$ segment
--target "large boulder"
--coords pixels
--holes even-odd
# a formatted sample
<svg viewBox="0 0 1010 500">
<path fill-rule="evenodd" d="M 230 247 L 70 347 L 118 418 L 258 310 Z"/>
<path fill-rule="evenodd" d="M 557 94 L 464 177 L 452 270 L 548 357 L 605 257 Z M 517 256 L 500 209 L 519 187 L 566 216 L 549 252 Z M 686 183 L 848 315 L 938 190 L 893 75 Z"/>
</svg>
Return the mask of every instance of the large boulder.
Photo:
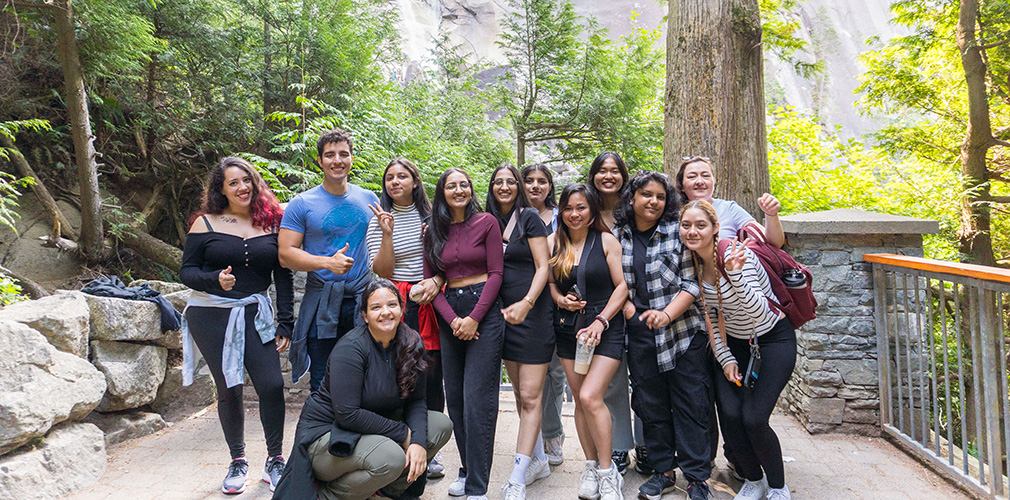
<svg viewBox="0 0 1010 500">
<path fill-rule="evenodd" d="M 168 282 L 156 280 L 147 280 L 141 279 L 130 282 L 128 286 L 131 287 L 138 286 L 146 284 L 152 289 L 159 292 L 164 295 L 175 293 L 180 291 L 189 290 L 184 284 L 176 282 Z"/>
<path fill-rule="evenodd" d="M 0 458 L 0 499 L 39 500 L 59 499 L 84 488 L 98 481 L 105 471 L 107 456 L 103 432 L 93 424 L 83 423 L 66 423 L 52 429 L 39 446 L 26 446 L 22 449 Z"/>
<path fill-rule="evenodd" d="M 96 410 L 104 412 L 109 412 L 135 408 L 151 403 L 155 399 L 157 391 L 165 376 L 167 353 L 165 347 L 96 340 L 91 342 L 91 361 L 105 376 L 109 386 Z"/>
<path fill-rule="evenodd" d="M 77 420 L 88 414 L 99 404 L 106 390 L 106 378 L 87 361 L 76 356 L 55 350 L 43 335 L 21 323 L 0 320 L 0 411 L 0 454 L 6 453 L 36 437 L 44 435 L 53 425 L 66 420 Z"/>
<path fill-rule="evenodd" d="M 160 311 L 157 305 L 148 301 L 139 301 L 90 295 L 85 294 L 90 309 L 91 335 L 91 340 L 126 341 L 158 341 L 162 338 Z"/>
<path fill-rule="evenodd" d="M 186 386 L 182 386 L 182 366 L 170 366 L 167 370 L 164 380 L 158 391 L 156 399 L 150 404 L 151 409 L 161 414 L 171 422 L 178 417 L 184 415 L 213 404 L 216 399 L 216 386 L 208 368 L 204 365 L 195 375 L 193 384 Z"/>
<path fill-rule="evenodd" d="M 166 423 L 160 414 L 135 410 L 129 410 L 124 412 L 109 413 L 93 412 L 83 421 L 97 425 L 105 434 L 106 447 L 128 440 L 134 439 L 152 434 L 166 427 Z"/>
<path fill-rule="evenodd" d="M 43 334 L 55 348 L 87 360 L 90 328 L 89 323 L 90 314 L 88 304 L 83 293 L 75 292 L 65 292 L 35 300 L 14 303 L 0 310 L 0 319 L 16 321 L 25 324 Z"/>
</svg>

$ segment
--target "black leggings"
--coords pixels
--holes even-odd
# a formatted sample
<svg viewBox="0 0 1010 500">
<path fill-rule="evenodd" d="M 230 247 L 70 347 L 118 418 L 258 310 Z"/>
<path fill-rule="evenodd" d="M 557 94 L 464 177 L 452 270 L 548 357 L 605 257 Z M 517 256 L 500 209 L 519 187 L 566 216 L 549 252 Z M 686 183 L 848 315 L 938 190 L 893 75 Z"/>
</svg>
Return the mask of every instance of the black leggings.
<svg viewBox="0 0 1010 500">
<path fill-rule="evenodd" d="M 439 350 L 431 350 L 427 352 L 428 368 L 426 372 L 426 398 L 427 408 L 432 411 L 440 412 L 444 412 L 445 406 L 445 396 L 443 386 L 443 377 L 441 357 Z M 403 321 L 414 330 L 419 332 L 419 305 L 408 297 L 406 300 L 406 309 Z"/>
<path fill-rule="evenodd" d="M 776 434 L 768 423 L 779 396 L 791 377 L 795 364 L 797 346 L 795 332 L 790 322 L 784 318 L 775 325 L 772 330 L 758 338 L 761 357 L 760 376 L 753 389 L 737 387 L 723 376 L 716 377 L 718 412 L 724 438 L 733 451 L 735 464 L 739 467 L 739 471 L 747 480 L 758 481 L 766 474 L 770 488 L 783 488 L 785 483 L 781 447 Z M 745 372 L 750 356 L 749 341 L 729 337 L 728 345 L 737 361 L 741 375 Z"/>
<path fill-rule="evenodd" d="M 222 369 L 222 357 L 224 334 L 231 309 L 210 307 L 188 307 L 186 317 L 192 337 L 205 359 L 217 386 L 219 418 L 232 459 L 245 457 L 244 429 L 243 383 L 227 389 Z M 259 413 L 270 457 L 282 455 L 285 411 L 284 384 L 275 340 L 263 344 L 254 323 L 257 305 L 253 304 L 245 307 L 246 329 L 244 359 L 244 365 L 258 395 L 260 404 Z"/>
</svg>

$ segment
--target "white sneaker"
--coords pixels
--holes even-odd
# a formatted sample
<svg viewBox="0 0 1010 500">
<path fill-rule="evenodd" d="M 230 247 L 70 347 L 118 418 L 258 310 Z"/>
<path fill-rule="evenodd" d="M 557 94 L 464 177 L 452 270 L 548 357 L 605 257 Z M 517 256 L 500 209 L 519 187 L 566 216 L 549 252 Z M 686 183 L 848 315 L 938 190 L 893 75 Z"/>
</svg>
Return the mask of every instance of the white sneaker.
<svg viewBox="0 0 1010 500">
<path fill-rule="evenodd" d="M 734 498 L 734 500 L 764 500 L 768 492 L 767 479 L 763 477 L 761 480 L 757 481 L 745 480 L 739 491 Z"/>
<path fill-rule="evenodd" d="M 465 495 L 465 477 L 457 477 L 449 486 L 448 491 L 449 496 L 455 496 L 457 497 Z"/>
<path fill-rule="evenodd" d="M 606 471 L 602 470 L 597 471 L 599 479 L 599 490 L 600 500 L 624 500 L 623 494 L 621 490 L 623 485 L 623 477 L 619 472 L 616 465 L 612 462 L 610 469 Z"/>
<path fill-rule="evenodd" d="M 533 457 L 527 467 L 524 480 L 526 486 L 532 485 L 535 481 L 546 478 L 552 473 L 548 462 L 546 462 L 539 458 Z"/>
<path fill-rule="evenodd" d="M 502 486 L 502 498 L 505 500 L 526 500 L 526 485 L 517 483 L 510 480 Z"/>
<path fill-rule="evenodd" d="M 561 465 L 564 460 L 562 448 L 564 440 L 564 435 L 557 436 L 559 437 L 544 440 L 543 444 L 544 450 L 548 457 L 548 461 L 549 465 L 554 466 Z"/>
<path fill-rule="evenodd" d="M 782 487 L 784 488 L 768 489 L 767 500 L 791 500 L 791 493 L 787 484 Z"/>
<path fill-rule="evenodd" d="M 585 469 L 581 476 L 579 490 L 579 499 L 584 500 L 600 500 L 599 481 L 597 473 L 598 465 L 596 461 L 591 461 L 587 460 L 585 463 Z"/>
<path fill-rule="evenodd" d="M 486 495 L 480 495 L 476 496 L 467 496 L 467 500 L 488 500 L 488 499 Z"/>
<path fill-rule="evenodd" d="M 427 477 L 430 479 L 435 479 L 443 477 L 445 468 L 442 462 L 442 458 L 440 452 L 437 452 L 436 454 L 429 463 L 427 469 Z"/>
</svg>

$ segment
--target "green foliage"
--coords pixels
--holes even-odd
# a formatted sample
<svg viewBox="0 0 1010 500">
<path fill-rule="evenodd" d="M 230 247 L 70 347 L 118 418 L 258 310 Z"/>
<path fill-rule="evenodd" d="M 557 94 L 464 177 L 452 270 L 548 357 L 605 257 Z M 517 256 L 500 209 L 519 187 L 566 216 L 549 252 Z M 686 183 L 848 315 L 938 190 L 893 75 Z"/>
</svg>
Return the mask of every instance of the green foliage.
<svg viewBox="0 0 1010 500">
<path fill-rule="evenodd" d="M 806 62 L 797 56 L 797 52 L 803 51 L 808 44 L 806 40 L 797 37 L 796 33 L 801 27 L 799 17 L 794 11 L 801 0 L 758 0 L 759 7 L 761 14 L 762 43 L 765 50 L 775 55 L 783 61 L 793 66 L 796 72 L 805 78 L 811 78 L 823 70 L 823 61 Z"/>
<path fill-rule="evenodd" d="M 870 147 L 857 140 L 843 140 L 838 137 L 839 128 L 827 129 L 818 117 L 800 113 L 790 108 L 769 107 L 771 121 L 767 128 L 769 169 L 773 193 L 781 200 L 783 215 L 843 208 L 854 208 L 871 211 L 937 220 L 940 224 L 940 233 L 924 237 L 926 257 L 956 261 L 956 233 L 959 224 L 958 189 L 959 182 L 955 170 L 937 170 L 933 164 L 891 156 L 886 147 Z"/>
<path fill-rule="evenodd" d="M 30 177 L 19 178 L 7 172 L 0 172 L 0 223 L 17 233 L 15 219 L 21 216 L 14 210 L 20 206 L 17 200 L 21 194 L 19 189 L 32 186 L 37 181 Z M 21 131 L 40 131 L 51 130 L 49 123 L 44 120 L 34 119 L 16 121 L 0 122 L 0 136 L 13 143 L 15 139 L 15 134 Z M 18 155 L 22 154 L 15 150 L 0 146 L 0 160 L 9 160 L 12 154 Z"/>
<path fill-rule="evenodd" d="M 960 225 L 960 202 L 968 193 L 961 190 L 960 162 L 961 146 L 967 132 L 969 107 L 965 76 L 956 39 L 959 4 L 949 0 L 925 2 L 914 0 L 900 0 L 892 3 L 894 22 L 911 33 L 883 44 L 872 38 L 876 48 L 864 54 L 861 59 L 867 70 L 861 77 L 861 84 L 857 89 L 863 96 L 859 104 L 865 111 L 891 117 L 891 123 L 873 135 L 881 151 L 903 165 L 898 173 L 920 201 L 914 214 L 940 220 L 943 243 L 937 257 L 961 260 L 957 252 L 957 231 Z M 1010 43 L 986 49 L 988 102 L 992 127 L 1003 140 L 1010 138 L 1010 83 L 1006 78 L 1010 57 Z M 976 43 L 984 45 L 1006 40 L 1010 31 L 1010 4 L 1004 0 L 982 3 Z M 1005 205 L 991 205 L 993 249 L 998 260 L 1010 257 L 1010 212 Z M 1005 149 L 998 147 L 989 150 L 987 161 L 990 171 L 991 195 L 1009 195 L 1010 160 Z"/>
<path fill-rule="evenodd" d="M 9 305 L 20 301 L 29 300 L 29 297 L 23 295 L 22 288 L 18 283 L 8 276 L 0 272 L 0 307 Z"/>
<path fill-rule="evenodd" d="M 635 26 L 632 33 L 622 38 L 619 45 L 609 40 L 594 19 L 586 19 L 576 15 L 571 0 L 511 0 L 512 11 L 502 25 L 502 32 L 497 43 L 506 57 L 505 73 L 486 93 L 493 107 L 506 111 L 503 118 L 512 129 L 519 150 L 524 156 L 527 144 L 537 146 L 546 160 L 586 162 L 603 149 L 618 149 L 640 168 L 661 166 L 662 93 L 665 71 L 662 52 L 655 48 L 660 32 Z"/>
</svg>

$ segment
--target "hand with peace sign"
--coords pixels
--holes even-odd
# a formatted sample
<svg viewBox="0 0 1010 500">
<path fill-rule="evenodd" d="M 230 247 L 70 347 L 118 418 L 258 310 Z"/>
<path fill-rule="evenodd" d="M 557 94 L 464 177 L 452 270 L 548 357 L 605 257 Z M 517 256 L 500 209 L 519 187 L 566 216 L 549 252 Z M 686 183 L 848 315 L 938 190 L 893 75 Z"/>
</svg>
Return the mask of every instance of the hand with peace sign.
<svg viewBox="0 0 1010 500">
<path fill-rule="evenodd" d="M 741 242 L 735 237 L 730 247 L 730 254 L 725 259 L 724 266 L 726 271 L 736 271 L 742 269 L 747 259 L 745 251 L 748 244 L 752 242 L 751 237 Z"/>
<path fill-rule="evenodd" d="M 395 221 L 392 214 L 384 210 L 379 203 L 374 203 L 369 205 L 369 207 L 372 211 L 378 222 L 378 224 L 383 233 L 383 236 L 391 236 L 393 231 Z"/>
</svg>

